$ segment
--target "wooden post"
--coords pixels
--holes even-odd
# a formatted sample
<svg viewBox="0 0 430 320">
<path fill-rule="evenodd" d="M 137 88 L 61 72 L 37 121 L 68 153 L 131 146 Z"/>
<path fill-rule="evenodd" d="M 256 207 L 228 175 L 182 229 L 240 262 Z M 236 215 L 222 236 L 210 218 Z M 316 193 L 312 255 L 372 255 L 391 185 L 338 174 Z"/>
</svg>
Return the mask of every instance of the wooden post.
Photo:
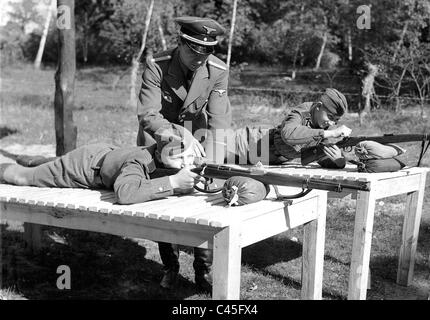
<svg viewBox="0 0 430 320">
<path fill-rule="evenodd" d="M 322 300 L 323 271 L 326 221 L 327 197 L 327 193 L 321 193 L 318 198 L 318 218 L 304 225 L 303 249 L 302 260 L 302 279 L 301 298 L 303 299 Z"/>
<path fill-rule="evenodd" d="M 374 217 L 375 201 L 376 201 L 374 193 L 365 191 L 359 191 L 357 194 L 356 212 L 354 228 L 354 235 L 350 271 L 348 295 L 348 300 L 365 300 L 367 292 L 369 267 L 371 247 L 373 227 Z"/>
<path fill-rule="evenodd" d="M 24 223 L 24 239 L 27 245 L 27 250 L 28 250 L 33 253 L 41 249 L 42 247 L 42 240 L 43 230 L 42 225 L 38 224 L 28 223 Z"/>
<path fill-rule="evenodd" d="M 238 230 L 238 226 L 229 226 L 218 233 L 214 236 L 213 253 L 213 275 L 214 279 L 213 286 L 213 292 L 212 297 L 216 300 L 223 299 L 232 300 L 236 300 L 240 298 L 240 286 L 241 264 L 240 230 Z"/>
<path fill-rule="evenodd" d="M 400 285 L 407 286 L 411 284 L 412 280 L 415 262 L 415 257 L 418 237 L 424 196 L 426 177 L 426 173 L 422 173 L 419 189 L 418 191 L 412 192 L 407 194 L 407 199 L 405 208 L 406 210 L 404 218 L 402 237 L 402 244 L 400 251 L 398 264 L 397 283 Z"/>
<path fill-rule="evenodd" d="M 58 29 L 59 39 L 58 64 L 55 76 L 55 96 L 54 100 L 55 118 L 56 146 L 56 155 L 60 156 L 76 148 L 77 130 L 73 120 L 74 92 L 74 86 L 76 66 L 75 47 L 75 32 L 74 9 L 74 0 L 57 0 L 57 20 L 56 24 Z"/>
</svg>

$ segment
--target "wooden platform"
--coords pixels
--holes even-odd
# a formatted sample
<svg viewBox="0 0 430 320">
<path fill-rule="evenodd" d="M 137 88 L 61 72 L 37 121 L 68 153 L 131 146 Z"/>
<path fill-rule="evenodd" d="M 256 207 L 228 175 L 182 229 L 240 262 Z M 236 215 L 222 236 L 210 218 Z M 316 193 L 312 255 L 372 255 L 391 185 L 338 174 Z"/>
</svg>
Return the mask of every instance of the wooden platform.
<svg viewBox="0 0 430 320">
<path fill-rule="evenodd" d="M 238 299 L 240 291 L 240 272 L 241 248 L 298 226 L 305 225 L 304 231 L 302 283 L 302 299 L 321 299 L 325 230 L 325 218 L 327 193 L 323 191 L 313 191 L 305 197 L 295 200 L 290 204 L 273 200 L 274 193 L 269 194 L 268 199 L 249 205 L 238 207 L 227 207 L 220 194 L 212 195 L 197 193 L 192 195 L 174 196 L 164 199 L 133 205 L 115 205 L 113 192 L 101 190 L 22 187 L 0 184 L 0 218 L 8 220 L 15 220 L 33 224 L 54 226 L 75 229 L 108 233 L 116 235 L 176 243 L 196 247 L 209 248 L 214 250 L 213 272 L 214 276 L 213 299 Z M 284 193 L 298 193 L 298 188 L 280 188 Z M 37 229 L 33 229 L 33 239 L 37 237 Z"/>
<path fill-rule="evenodd" d="M 360 191 L 346 190 L 342 193 L 328 192 L 328 198 L 342 198 L 349 195 L 356 200 L 356 210 L 353 245 L 351 260 L 348 295 L 348 299 L 366 299 L 368 284 L 370 255 L 373 227 L 375 202 L 379 199 L 403 194 L 407 194 L 405 205 L 402 239 L 399 255 L 398 264 L 397 283 L 406 286 L 410 285 L 412 281 L 415 261 L 415 256 L 421 217 L 426 181 L 426 176 L 430 168 L 414 167 L 408 167 L 396 172 L 372 173 L 360 173 L 356 171 L 356 166 L 350 165 L 341 170 L 324 169 L 314 163 L 304 167 L 299 164 L 291 164 L 287 165 L 266 167 L 269 171 L 286 173 L 295 177 L 309 177 L 322 179 L 327 181 L 346 182 L 363 181 L 369 183 L 370 191 Z"/>
</svg>

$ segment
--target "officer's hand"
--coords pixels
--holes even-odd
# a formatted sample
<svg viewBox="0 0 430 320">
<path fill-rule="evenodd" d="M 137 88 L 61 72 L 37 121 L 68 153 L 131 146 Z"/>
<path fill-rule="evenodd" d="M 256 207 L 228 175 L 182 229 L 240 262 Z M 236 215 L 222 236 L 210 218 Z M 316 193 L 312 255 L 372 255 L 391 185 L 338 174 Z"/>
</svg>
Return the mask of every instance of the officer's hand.
<svg viewBox="0 0 430 320">
<path fill-rule="evenodd" d="M 198 140 L 194 138 L 193 143 L 193 153 L 195 157 L 206 157 L 206 155 L 205 151 L 203 147 Z"/>
<path fill-rule="evenodd" d="M 182 169 L 177 173 L 175 175 L 169 176 L 169 178 L 171 185 L 175 192 L 176 193 L 183 193 L 184 191 L 192 189 L 196 183 L 201 182 L 205 182 L 205 179 L 199 175 L 191 171 L 190 171 L 188 167 L 186 167 Z"/>
<path fill-rule="evenodd" d="M 337 128 L 330 130 L 326 130 L 324 133 L 324 137 L 327 138 L 331 137 L 335 138 L 340 137 L 346 137 L 351 135 L 352 130 L 344 125 L 342 125 Z"/>
<path fill-rule="evenodd" d="M 338 146 L 334 145 L 330 145 L 332 146 L 324 146 L 323 150 L 324 152 L 331 160 L 335 161 L 338 159 L 343 158 L 342 152 L 341 151 Z"/>
</svg>

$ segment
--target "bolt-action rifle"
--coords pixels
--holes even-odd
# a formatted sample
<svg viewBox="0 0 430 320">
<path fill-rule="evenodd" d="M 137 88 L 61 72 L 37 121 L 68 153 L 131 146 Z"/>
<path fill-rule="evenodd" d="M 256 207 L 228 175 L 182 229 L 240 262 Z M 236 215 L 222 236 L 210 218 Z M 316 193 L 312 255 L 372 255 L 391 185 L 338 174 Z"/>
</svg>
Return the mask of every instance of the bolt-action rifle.
<svg viewBox="0 0 430 320">
<path fill-rule="evenodd" d="M 306 165 L 312 162 L 322 159 L 325 155 L 323 148 L 325 146 L 335 145 L 341 149 L 349 151 L 361 141 L 374 141 L 382 144 L 393 143 L 409 142 L 416 141 L 422 141 L 422 147 L 419 159 L 417 166 L 419 166 L 421 162 L 422 158 L 427 150 L 430 144 L 430 136 L 427 134 L 402 134 L 398 135 L 390 134 L 386 134 L 382 136 L 368 136 L 346 137 L 336 143 L 332 144 L 319 143 L 318 145 L 301 149 L 301 164 Z"/>
<path fill-rule="evenodd" d="M 323 179 L 299 177 L 293 176 L 286 173 L 281 173 L 271 172 L 264 168 L 260 167 L 253 167 L 249 169 L 241 168 L 235 168 L 230 166 L 204 163 L 190 170 L 205 178 L 206 182 L 202 188 L 197 185 L 195 187 L 196 190 L 207 193 L 216 193 L 222 190 L 222 187 L 213 188 L 213 179 L 227 179 L 234 176 L 239 176 L 248 177 L 259 181 L 267 185 L 274 185 L 278 199 L 294 199 L 308 194 L 312 189 L 327 190 L 327 191 L 340 192 L 350 190 L 357 190 L 370 191 L 369 183 L 364 181 L 344 181 L 340 182 L 334 181 L 328 181 Z M 301 192 L 295 195 L 280 195 L 276 186 L 286 186 L 303 188 Z M 166 169 L 169 170 L 179 170 L 177 169 Z"/>
</svg>

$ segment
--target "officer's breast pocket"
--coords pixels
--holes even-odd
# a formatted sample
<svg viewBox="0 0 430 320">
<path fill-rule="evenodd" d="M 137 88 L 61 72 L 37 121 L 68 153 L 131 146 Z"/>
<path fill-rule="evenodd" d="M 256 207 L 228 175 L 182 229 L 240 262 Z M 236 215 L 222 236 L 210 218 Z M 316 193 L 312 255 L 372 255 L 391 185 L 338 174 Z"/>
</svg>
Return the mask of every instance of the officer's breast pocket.
<svg viewBox="0 0 430 320">
<path fill-rule="evenodd" d="M 208 98 L 200 96 L 199 98 L 198 98 L 189 106 L 188 111 L 196 116 L 200 115 L 204 111 L 208 101 Z"/>
</svg>

